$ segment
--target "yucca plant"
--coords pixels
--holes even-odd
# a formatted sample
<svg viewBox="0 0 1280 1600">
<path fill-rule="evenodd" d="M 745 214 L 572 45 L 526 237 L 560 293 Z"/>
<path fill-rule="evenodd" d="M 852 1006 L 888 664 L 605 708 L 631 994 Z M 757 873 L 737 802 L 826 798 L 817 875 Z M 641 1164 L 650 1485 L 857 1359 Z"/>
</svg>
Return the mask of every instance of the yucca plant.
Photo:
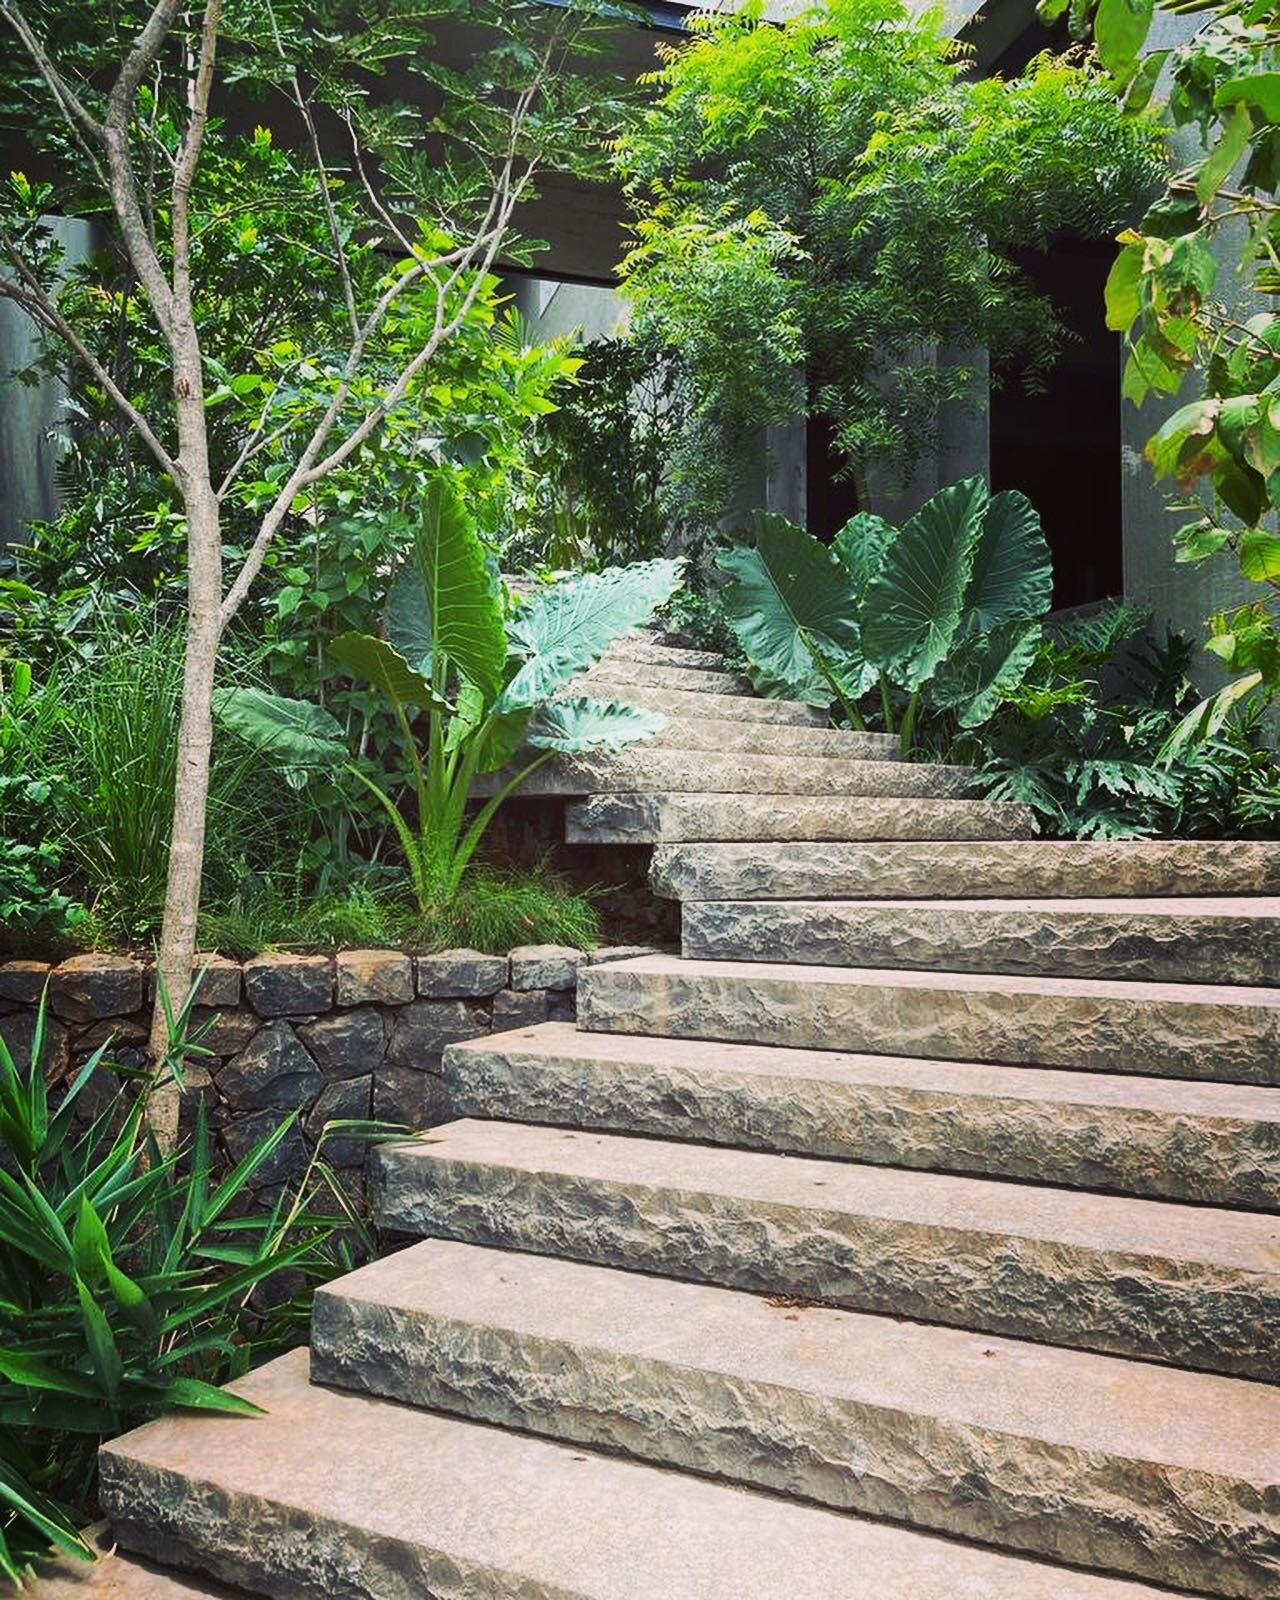
<svg viewBox="0 0 1280 1600">
<path fill-rule="evenodd" d="M 307 1287 L 265 1309 L 256 1293 L 286 1268 L 304 1287 L 351 1269 L 368 1232 L 328 1166 L 317 1154 L 300 1183 L 264 1211 L 245 1207 L 246 1192 L 293 1125 L 287 1118 L 225 1175 L 219 1175 L 207 1121 L 199 1109 L 190 1143 L 170 1156 L 160 1152 L 145 1120 L 148 1093 L 173 1070 L 168 1062 L 154 1075 L 119 1072 L 118 1086 L 103 1109 L 87 1123 L 77 1119 L 83 1094 L 97 1073 L 110 1071 L 107 1045 L 92 1053 L 53 1106 L 46 1078 L 49 1031 L 42 1002 L 25 1071 L 0 1040 L 0 1575 L 19 1587 L 33 1562 L 53 1547 L 91 1560 L 78 1529 L 91 1518 L 98 1442 L 160 1412 L 183 1407 L 250 1415 L 257 1408 L 217 1387 L 300 1336 Z M 182 1054 L 200 1053 L 187 1034 L 189 1011 L 173 1019 Z M 348 1138 L 374 1132 L 368 1124 L 340 1124 L 329 1130 Z"/>
<path fill-rule="evenodd" d="M 384 785 L 352 762 L 346 765 L 387 812 L 408 862 L 414 894 L 425 916 L 450 907 L 498 806 L 554 753 L 619 748 L 660 731 L 664 716 L 615 702 L 560 694 L 573 678 L 600 660 L 613 641 L 643 624 L 680 587 L 681 561 L 655 560 L 575 577 L 543 588 L 512 604 L 453 480 L 443 472 L 434 477 L 424 501 L 411 559 L 389 597 L 384 637 L 349 632 L 334 640 L 328 655 L 336 667 L 375 686 L 390 701 L 400 726 L 413 810 L 403 811 Z M 221 691 L 215 703 L 222 722 L 289 768 L 346 760 L 341 727 L 318 706 L 235 688 Z M 473 813 L 469 808 L 477 776 L 510 768 L 509 777 Z M 418 718 L 426 719 L 424 738 L 417 737 Z"/>
</svg>

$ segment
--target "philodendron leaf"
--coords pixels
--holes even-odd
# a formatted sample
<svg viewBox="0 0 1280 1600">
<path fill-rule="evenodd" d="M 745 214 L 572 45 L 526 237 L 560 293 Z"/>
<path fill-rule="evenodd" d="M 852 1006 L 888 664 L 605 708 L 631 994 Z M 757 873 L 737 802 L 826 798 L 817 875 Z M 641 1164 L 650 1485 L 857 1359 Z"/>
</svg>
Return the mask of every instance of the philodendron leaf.
<svg viewBox="0 0 1280 1600">
<path fill-rule="evenodd" d="M 309 702 L 282 697 L 257 688 L 237 687 L 216 690 L 213 699 L 215 713 L 224 726 L 249 744 L 271 756 L 279 765 L 292 769 L 336 766 L 348 757 L 342 726 L 324 709 Z"/>
<path fill-rule="evenodd" d="M 600 750 L 613 753 L 632 743 L 653 737 L 665 727 L 667 719 L 663 714 L 633 707 L 619 702 L 594 700 L 586 697 L 566 697 L 545 703 L 536 710 L 525 733 L 525 743 L 533 747 L 571 753 Z"/>
<path fill-rule="evenodd" d="M 958 632 L 989 495 L 982 478 L 966 479 L 934 495 L 899 531 L 862 603 L 862 646 L 867 659 L 899 679 L 910 690 L 929 680 L 951 648 Z"/>
<path fill-rule="evenodd" d="M 974 556 L 972 572 L 965 595 L 963 629 L 975 632 L 985 632 L 1006 622 L 1043 616 L 1050 608 L 1052 597 L 1052 560 L 1037 511 L 1025 496 L 1016 491 L 1002 491 L 991 498 L 984 516 Z"/>
<path fill-rule="evenodd" d="M 415 541 L 414 562 L 426 604 L 427 655 L 443 655 L 492 702 L 500 693 L 508 651 L 499 591 L 481 541 L 453 480 L 439 474 L 429 484 Z"/>
<path fill-rule="evenodd" d="M 837 558 L 848 572 L 856 596 L 860 599 L 880 570 L 886 553 L 896 536 L 897 529 L 884 519 L 871 513 L 860 512 L 850 519 L 836 536 L 832 546 Z"/>
<path fill-rule="evenodd" d="M 680 585 L 683 560 L 662 559 L 580 576 L 537 590 L 507 623 L 512 651 L 526 658 L 501 697 L 498 708 L 504 712 L 539 704 L 576 676 L 598 662 L 613 642 L 649 620 L 656 608 L 668 600 Z"/>
<path fill-rule="evenodd" d="M 1035 658 L 1042 633 L 1037 621 L 1015 620 L 1001 624 L 984 635 L 964 640 L 940 667 L 930 686 L 934 703 L 944 709 L 956 709 L 960 726 L 969 730 L 983 725 L 1022 683 Z"/>
<path fill-rule="evenodd" d="M 739 545 L 721 553 L 716 562 L 729 578 L 720 595 L 727 615 L 760 684 L 777 685 L 789 696 L 826 707 L 835 697 L 831 684 L 816 664 L 814 650 L 835 662 L 849 655 L 861 660 L 856 597 L 851 578 L 837 559 L 805 530 L 778 515 L 761 513 L 756 517 L 754 546 Z"/>
<path fill-rule="evenodd" d="M 413 668 L 393 646 L 371 635 L 350 632 L 339 636 L 329 645 L 328 655 L 333 663 L 378 688 L 398 705 L 423 710 L 448 710 L 446 702 L 437 695 L 427 678 Z"/>
<path fill-rule="evenodd" d="M 401 654 L 414 670 L 430 678 L 432 635 L 425 587 L 416 568 L 410 568 L 403 573 L 393 586 L 387 600 L 384 617 L 388 642 Z"/>
</svg>

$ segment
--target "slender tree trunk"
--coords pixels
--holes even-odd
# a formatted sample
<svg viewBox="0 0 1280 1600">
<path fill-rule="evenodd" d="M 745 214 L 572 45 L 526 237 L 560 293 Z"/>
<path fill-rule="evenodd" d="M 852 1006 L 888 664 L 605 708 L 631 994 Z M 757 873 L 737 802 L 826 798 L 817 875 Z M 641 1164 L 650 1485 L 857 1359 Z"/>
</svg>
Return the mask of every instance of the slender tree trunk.
<svg viewBox="0 0 1280 1600">
<path fill-rule="evenodd" d="M 180 452 L 179 461 L 187 523 L 188 586 L 184 668 L 166 895 L 157 960 L 157 993 L 149 1044 L 154 1063 L 165 1058 L 172 1043 L 160 994 L 161 983 L 175 1013 L 183 1007 L 190 993 L 202 880 L 213 733 L 212 702 L 221 632 L 222 571 L 220 506 L 210 478 L 200 355 L 194 327 L 175 329 L 175 391 Z M 161 1085 L 153 1095 L 148 1117 L 162 1149 L 172 1149 L 177 1140 L 181 1095 L 176 1081 Z"/>
</svg>

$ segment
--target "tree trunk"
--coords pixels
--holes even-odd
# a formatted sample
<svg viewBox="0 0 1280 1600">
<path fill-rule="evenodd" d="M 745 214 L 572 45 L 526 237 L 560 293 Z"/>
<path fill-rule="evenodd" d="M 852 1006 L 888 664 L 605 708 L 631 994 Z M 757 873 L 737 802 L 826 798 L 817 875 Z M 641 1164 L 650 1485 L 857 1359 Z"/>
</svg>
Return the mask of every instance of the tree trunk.
<svg viewBox="0 0 1280 1600">
<path fill-rule="evenodd" d="M 151 1059 L 158 1066 L 169 1054 L 172 1046 L 160 986 L 176 1014 L 189 999 L 201 890 L 213 732 L 212 702 L 221 632 L 222 571 L 220 505 L 211 483 L 198 343 L 192 326 L 188 337 L 175 336 L 175 389 L 184 503 L 187 521 L 188 590 L 183 683 L 166 894 L 157 961 L 157 992 L 150 1037 Z M 162 1082 L 153 1093 L 147 1116 L 162 1150 L 171 1150 L 177 1142 L 181 1094 L 177 1081 Z"/>
</svg>

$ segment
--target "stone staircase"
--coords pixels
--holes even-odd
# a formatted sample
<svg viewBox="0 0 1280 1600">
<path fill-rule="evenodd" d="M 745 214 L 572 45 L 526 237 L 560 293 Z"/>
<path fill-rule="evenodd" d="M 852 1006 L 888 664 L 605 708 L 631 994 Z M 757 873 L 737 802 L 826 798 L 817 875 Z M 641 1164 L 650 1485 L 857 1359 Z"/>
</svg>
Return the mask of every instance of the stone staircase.
<svg viewBox="0 0 1280 1600">
<path fill-rule="evenodd" d="M 445 1066 L 458 1120 L 381 1152 L 377 1207 L 384 1227 L 421 1240 L 319 1293 L 310 1352 L 283 1357 L 233 1386 L 268 1409 L 265 1419 L 166 1418 L 102 1452 L 102 1499 L 123 1548 L 278 1600 L 755 1600 L 1150 1600 L 1175 1594 L 1275 1600 L 1280 1575 L 1280 845 L 1055 843 L 1027 839 L 1021 813 L 964 799 L 953 774 L 899 766 L 885 742 L 813 727 L 809 709 L 752 700 L 713 658 L 642 642 L 617 653 L 600 684 L 670 710 L 671 724 L 650 760 L 596 768 L 573 822 L 580 837 L 655 839 L 654 884 L 683 903 L 684 952 L 591 967 L 580 976 L 578 1024 L 551 1023 L 451 1046 Z M 702 751 L 744 780 L 728 791 L 676 785 Z M 880 790 L 843 787 L 874 766 Z"/>
</svg>

